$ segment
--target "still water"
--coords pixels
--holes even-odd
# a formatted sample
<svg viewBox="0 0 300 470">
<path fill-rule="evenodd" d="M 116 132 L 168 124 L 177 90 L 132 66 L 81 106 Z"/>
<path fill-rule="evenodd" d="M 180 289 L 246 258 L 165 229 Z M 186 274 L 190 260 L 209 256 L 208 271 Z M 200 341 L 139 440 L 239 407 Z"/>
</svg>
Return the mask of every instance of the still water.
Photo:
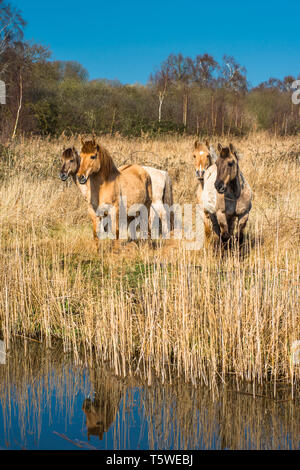
<svg viewBox="0 0 300 470">
<path fill-rule="evenodd" d="M 300 404 L 297 398 L 291 399 L 291 394 L 283 386 L 274 401 L 271 394 L 253 398 L 249 392 L 238 392 L 231 387 L 222 388 L 214 399 L 209 389 L 193 387 L 185 384 L 164 385 L 156 383 L 149 387 L 136 379 L 115 377 L 112 373 L 91 365 L 77 365 L 58 349 L 46 351 L 39 345 L 14 346 L 6 357 L 5 363 L 0 365 L 0 449 L 63 449 L 67 450 L 86 449 L 186 449 L 300 449 Z"/>
</svg>

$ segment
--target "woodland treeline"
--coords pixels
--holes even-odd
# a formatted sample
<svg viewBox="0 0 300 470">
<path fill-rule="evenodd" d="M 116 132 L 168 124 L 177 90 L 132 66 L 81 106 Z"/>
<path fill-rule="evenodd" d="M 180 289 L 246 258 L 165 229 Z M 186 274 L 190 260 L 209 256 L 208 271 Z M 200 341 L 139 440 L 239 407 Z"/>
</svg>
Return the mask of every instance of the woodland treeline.
<svg viewBox="0 0 300 470">
<path fill-rule="evenodd" d="M 266 130 L 279 135 L 295 134 L 300 131 L 300 106 L 292 103 L 292 84 L 297 77 L 287 76 L 282 80 L 271 78 L 254 88 L 248 84 L 246 70 L 234 58 L 225 55 L 220 64 L 208 53 L 201 53 L 195 57 L 186 57 L 181 54 L 172 54 L 150 75 L 147 85 L 130 85 L 104 79 L 89 80 L 88 73 L 80 63 L 69 61 L 53 61 L 49 50 L 40 45 L 26 42 L 23 35 L 26 24 L 20 13 L 4 0 L 0 0 L 0 79 L 6 83 L 6 105 L 0 105 L 0 133 L 3 138 L 13 138 L 19 134 L 59 135 L 63 133 L 119 133 L 126 136 L 138 136 L 144 133 L 151 135 L 171 133 L 242 135 L 254 130 Z"/>
</svg>

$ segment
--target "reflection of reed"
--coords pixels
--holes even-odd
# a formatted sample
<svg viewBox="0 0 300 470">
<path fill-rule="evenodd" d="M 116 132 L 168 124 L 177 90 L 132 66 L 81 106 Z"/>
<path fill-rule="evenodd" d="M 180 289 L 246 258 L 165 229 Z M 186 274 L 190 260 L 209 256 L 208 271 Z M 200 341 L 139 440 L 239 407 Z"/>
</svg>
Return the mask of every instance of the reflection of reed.
<svg viewBox="0 0 300 470">
<path fill-rule="evenodd" d="M 52 421 L 52 413 L 58 413 L 66 418 L 66 423 L 70 422 L 73 416 L 76 395 L 73 391 L 86 390 L 85 380 L 78 367 L 76 368 L 56 349 L 52 352 L 42 347 L 31 343 L 29 349 L 26 344 L 16 348 L 6 356 L 6 365 L 0 367 L 0 399 L 3 415 L 5 445 L 9 446 L 11 439 L 12 415 L 17 416 L 21 442 L 20 446 L 26 446 L 26 435 L 33 435 L 37 443 L 40 438 L 43 414 L 46 404 L 49 414 L 49 420 Z M 53 403 L 51 399 L 55 395 L 54 411 L 51 407 Z"/>
<path fill-rule="evenodd" d="M 300 413 L 299 402 L 276 400 L 243 394 L 224 389 L 213 402 L 210 390 L 204 389 L 197 389 L 184 385 L 178 385 L 144 389 L 141 399 L 149 423 L 149 448 L 154 449 L 166 449 L 170 448 L 179 449 L 287 449 L 299 449 L 300 443 Z"/>
<path fill-rule="evenodd" d="M 169 385 L 157 382 L 150 387 L 133 378 L 120 379 L 108 371 L 98 367 L 92 362 L 87 370 L 75 365 L 57 350 L 46 351 L 37 344 L 33 344 L 28 348 L 23 346 L 11 352 L 8 356 L 6 365 L 0 367 L 0 398 L 4 419 L 4 431 L 6 446 L 10 446 L 11 436 L 12 417 L 17 415 L 20 432 L 20 447 L 26 447 L 28 434 L 32 434 L 38 444 L 41 433 L 42 421 L 45 421 L 45 406 L 55 431 L 55 416 L 64 416 L 66 424 L 71 423 L 78 398 L 82 401 L 82 394 L 87 398 L 79 405 L 84 409 L 80 413 L 81 419 L 85 416 L 88 436 L 98 436 L 109 449 L 106 439 L 109 432 L 115 449 L 132 448 L 131 435 L 132 422 L 140 415 L 140 428 L 134 431 L 139 433 L 138 446 L 148 442 L 149 449 L 275 449 L 282 448 L 299 449 L 300 423 L 299 390 L 294 390 L 294 399 L 292 399 L 290 387 L 286 389 L 278 387 L 275 401 L 272 391 L 265 386 L 254 399 L 251 395 L 252 389 L 246 387 L 238 392 L 228 385 L 219 389 L 218 395 L 214 395 L 207 387 L 194 387 L 181 383 Z M 87 443 L 71 439 L 66 430 L 66 434 L 56 434 L 80 447 Z M 98 439 L 92 442 L 93 446 L 97 445 Z M 53 407 L 53 396 L 56 400 Z"/>
</svg>

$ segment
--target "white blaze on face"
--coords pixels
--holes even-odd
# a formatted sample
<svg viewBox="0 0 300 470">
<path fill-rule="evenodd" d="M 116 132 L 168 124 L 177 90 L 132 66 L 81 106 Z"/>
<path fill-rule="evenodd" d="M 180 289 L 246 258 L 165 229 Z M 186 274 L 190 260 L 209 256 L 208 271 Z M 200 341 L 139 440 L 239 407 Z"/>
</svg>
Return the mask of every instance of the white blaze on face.
<svg viewBox="0 0 300 470">
<path fill-rule="evenodd" d="M 202 172 L 202 166 L 201 163 L 198 169 L 195 170 L 201 172 Z M 204 151 L 200 151 L 199 154 L 199 155 L 203 155 L 204 153 Z M 204 168 L 203 169 L 204 171 Z"/>
</svg>

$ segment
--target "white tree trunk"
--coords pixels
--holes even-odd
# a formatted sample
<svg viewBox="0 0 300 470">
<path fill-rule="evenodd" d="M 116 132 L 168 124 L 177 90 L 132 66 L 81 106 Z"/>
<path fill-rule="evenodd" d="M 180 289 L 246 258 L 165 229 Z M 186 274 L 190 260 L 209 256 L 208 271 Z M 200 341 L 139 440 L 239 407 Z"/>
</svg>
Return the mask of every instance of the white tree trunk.
<svg viewBox="0 0 300 470">
<path fill-rule="evenodd" d="M 23 94 L 23 91 L 22 76 L 20 72 L 20 82 L 19 84 L 20 88 L 20 92 L 19 103 L 16 118 L 14 129 L 12 135 L 12 140 L 15 138 L 18 125 L 20 112 L 21 111 Z"/>
<path fill-rule="evenodd" d="M 162 106 L 164 99 L 165 94 L 163 93 L 159 93 L 159 100 L 158 117 L 158 121 L 161 122 L 162 110 Z"/>
</svg>

